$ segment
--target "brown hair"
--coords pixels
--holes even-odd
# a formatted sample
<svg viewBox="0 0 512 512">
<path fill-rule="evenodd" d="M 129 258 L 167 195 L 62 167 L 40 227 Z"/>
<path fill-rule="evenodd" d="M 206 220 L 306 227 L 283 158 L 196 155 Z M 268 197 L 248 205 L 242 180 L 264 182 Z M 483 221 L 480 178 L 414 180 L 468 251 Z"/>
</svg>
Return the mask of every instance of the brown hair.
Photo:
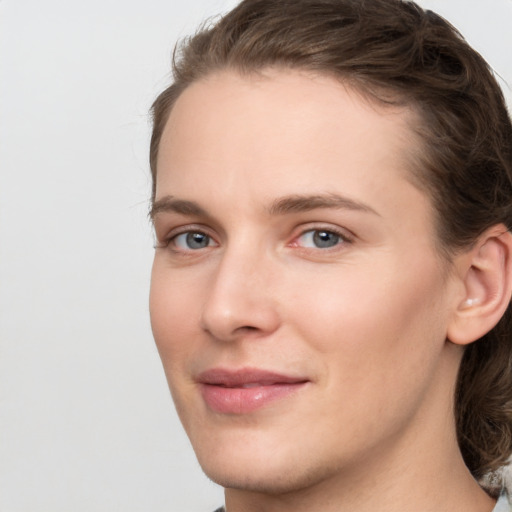
<svg viewBox="0 0 512 512">
<path fill-rule="evenodd" d="M 173 104 L 187 86 L 215 71 L 228 68 L 246 73 L 272 66 L 310 70 L 338 77 L 364 93 L 384 102 L 411 106 L 420 114 L 420 126 L 415 127 L 423 142 L 414 174 L 431 196 L 436 212 L 440 245 L 447 254 L 470 245 L 490 226 L 500 223 L 512 228 L 512 127 L 501 91 L 486 62 L 446 20 L 410 1 L 388 0 L 245 0 L 215 24 L 202 29 L 175 50 L 173 63 L 174 83 L 159 95 L 152 108 L 153 126 L 150 153 L 154 197 L 156 178 L 156 163 L 160 139 Z M 481 339 L 467 347 L 460 369 L 455 402 L 458 441 L 464 460 L 475 477 L 480 478 L 505 464 L 512 451 L 512 315 L 509 307 L 499 324 Z"/>
</svg>

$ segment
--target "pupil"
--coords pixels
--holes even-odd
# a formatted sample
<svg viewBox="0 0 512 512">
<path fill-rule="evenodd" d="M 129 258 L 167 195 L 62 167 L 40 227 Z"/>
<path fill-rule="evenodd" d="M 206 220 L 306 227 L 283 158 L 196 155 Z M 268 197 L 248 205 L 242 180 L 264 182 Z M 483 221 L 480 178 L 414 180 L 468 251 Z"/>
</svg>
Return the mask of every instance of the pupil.
<svg viewBox="0 0 512 512">
<path fill-rule="evenodd" d="M 339 241 L 339 236 L 333 233 L 326 231 L 316 231 L 313 236 L 314 242 L 317 247 L 322 248 L 327 248 L 335 246 Z"/>
<path fill-rule="evenodd" d="M 203 248 L 208 246 L 209 242 L 209 236 L 203 233 L 188 233 L 187 236 L 187 244 L 190 248 L 195 249 Z"/>
</svg>

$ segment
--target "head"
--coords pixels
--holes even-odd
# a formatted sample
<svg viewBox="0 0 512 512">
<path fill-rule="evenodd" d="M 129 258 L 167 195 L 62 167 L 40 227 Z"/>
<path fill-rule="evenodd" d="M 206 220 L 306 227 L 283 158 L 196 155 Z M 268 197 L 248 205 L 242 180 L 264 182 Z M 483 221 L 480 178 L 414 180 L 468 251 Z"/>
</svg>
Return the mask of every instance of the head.
<svg viewBox="0 0 512 512">
<path fill-rule="evenodd" d="M 456 258 L 469 252 L 488 231 L 512 228 L 512 127 L 501 91 L 487 64 L 445 20 L 411 2 L 396 0 L 246 0 L 216 23 L 203 29 L 179 47 L 174 57 L 174 83 L 159 96 L 152 107 L 154 122 L 150 158 L 153 181 L 153 201 L 156 197 L 159 172 L 158 164 L 162 138 L 171 113 L 181 97 L 195 85 L 204 85 L 213 77 L 235 75 L 244 80 L 262 78 L 276 70 L 338 82 L 340 86 L 385 116 L 403 113 L 409 145 L 403 152 L 407 167 L 407 180 L 427 198 L 432 210 L 433 242 L 441 263 L 440 272 L 450 276 Z M 458 442 L 464 461 L 474 476 L 479 478 L 505 464 L 512 451 L 512 321 L 510 307 L 475 339 L 461 341 L 454 335 L 453 344 L 464 345 L 454 396 L 454 413 Z"/>
</svg>

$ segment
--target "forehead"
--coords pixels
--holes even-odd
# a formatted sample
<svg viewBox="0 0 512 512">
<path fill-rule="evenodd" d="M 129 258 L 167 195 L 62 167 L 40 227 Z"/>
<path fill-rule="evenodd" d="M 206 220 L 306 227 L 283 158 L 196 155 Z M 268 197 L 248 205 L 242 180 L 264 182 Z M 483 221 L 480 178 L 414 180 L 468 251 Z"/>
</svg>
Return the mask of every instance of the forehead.
<svg viewBox="0 0 512 512">
<path fill-rule="evenodd" d="M 416 116 L 409 109 L 380 104 L 334 78 L 302 71 L 270 69 L 257 74 L 242 76 L 232 71 L 219 72 L 189 86 L 178 99 L 172 110 L 162 136 L 157 164 L 156 198 L 169 193 L 176 187 L 184 187 L 185 193 L 196 186 L 198 178 L 212 184 L 235 185 L 251 185 L 256 191 L 265 186 L 269 195 L 274 185 L 280 188 L 342 186 L 357 192 L 357 182 L 371 183 L 373 175 L 394 171 L 388 178 L 409 178 L 413 151 L 419 145 L 409 126 Z"/>
</svg>

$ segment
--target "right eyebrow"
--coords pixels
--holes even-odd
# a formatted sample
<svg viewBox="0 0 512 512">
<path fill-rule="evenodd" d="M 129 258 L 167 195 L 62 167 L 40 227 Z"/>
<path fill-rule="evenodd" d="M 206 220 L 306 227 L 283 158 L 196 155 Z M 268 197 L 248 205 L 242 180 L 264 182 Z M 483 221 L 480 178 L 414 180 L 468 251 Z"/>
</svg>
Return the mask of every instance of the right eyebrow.
<svg viewBox="0 0 512 512">
<path fill-rule="evenodd" d="M 205 216 L 209 216 L 208 212 L 201 207 L 196 203 L 192 201 L 177 199 L 172 196 L 168 195 L 154 202 L 150 210 L 149 215 L 150 219 L 154 221 L 157 215 L 164 212 L 171 212 L 184 215 Z"/>
</svg>

